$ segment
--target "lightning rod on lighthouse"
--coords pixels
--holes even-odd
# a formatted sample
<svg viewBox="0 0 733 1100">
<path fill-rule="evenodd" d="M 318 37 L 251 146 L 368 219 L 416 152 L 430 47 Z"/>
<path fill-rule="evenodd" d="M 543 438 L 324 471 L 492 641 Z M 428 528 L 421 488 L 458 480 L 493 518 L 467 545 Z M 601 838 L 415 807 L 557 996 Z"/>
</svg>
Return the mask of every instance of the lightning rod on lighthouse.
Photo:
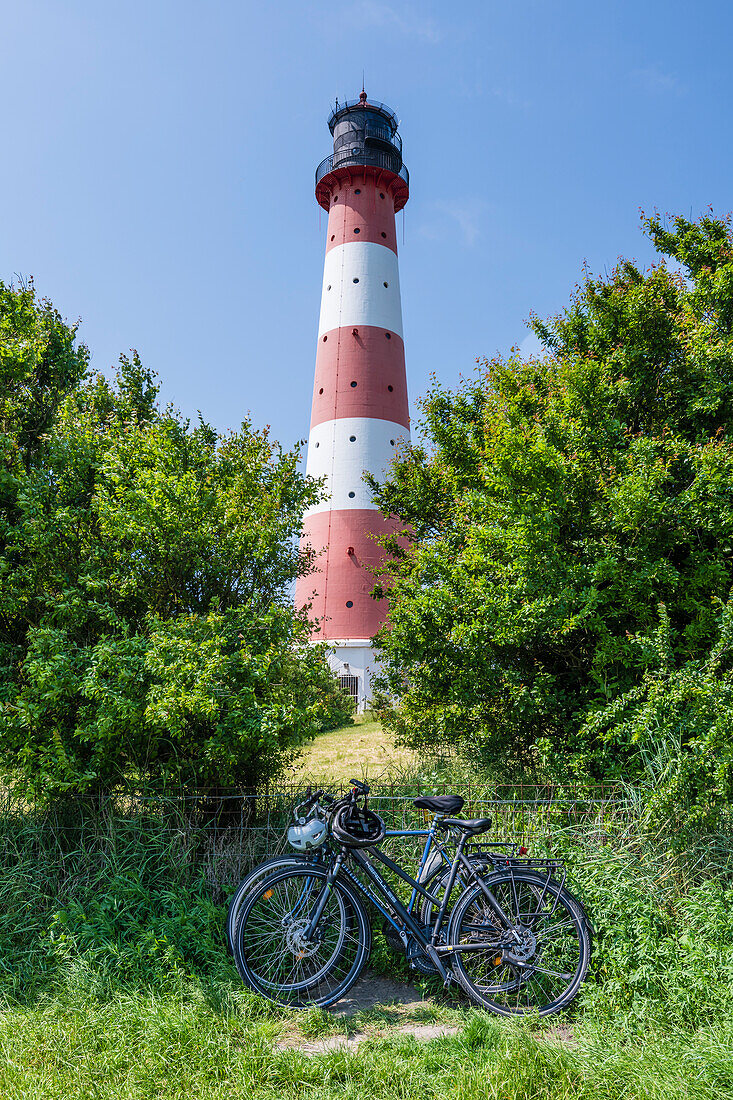
<svg viewBox="0 0 733 1100">
<path fill-rule="evenodd" d="M 385 556 L 377 540 L 393 529 L 376 508 L 363 477 L 365 470 L 381 481 L 399 443 L 410 437 L 395 216 L 409 198 L 409 176 L 402 160 L 402 145 L 395 113 L 383 103 L 370 102 L 363 90 L 358 99 L 335 107 L 328 120 L 334 151 L 316 169 L 316 200 L 329 213 L 307 464 L 307 475 L 324 479 L 326 497 L 306 514 L 301 545 L 316 550 L 315 571 L 297 581 L 296 604 L 311 604 L 311 616 L 317 623 L 313 638 L 328 643 L 331 665 L 362 710 L 369 703 L 374 662 L 372 639 L 386 617 L 386 603 L 370 597 L 375 582 L 372 570 Z"/>
</svg>

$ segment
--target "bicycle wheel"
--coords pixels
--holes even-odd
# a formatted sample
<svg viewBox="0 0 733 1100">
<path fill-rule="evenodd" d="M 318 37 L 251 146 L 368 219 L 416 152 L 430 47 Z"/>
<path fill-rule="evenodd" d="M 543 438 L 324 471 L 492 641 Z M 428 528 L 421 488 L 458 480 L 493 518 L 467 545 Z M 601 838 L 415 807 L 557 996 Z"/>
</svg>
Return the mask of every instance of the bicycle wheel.
<svg viewBox="0 0 733 1100">
<path fill-rule="evenodd" d="M 591 944 L 588 926 L 580 904 L 555 881 L 528 870 L 503 869 L 481 878 L 510 918 L 511 926 L 505 926 L 493 911 L 478 884 L 469 888 L 458 900 L 450 921 L 448 939 L 450 945 L 464 948 L 453 956 L 453 970 L 462 987 L 475 1002 L 501 1015 L 519 1015 L 531 1012 L 546 1015 L 563 1010 L 577 995 L 590 961 Z"/>
<path fill-rule="evenodd" d="M 249 894 L 253 891 L 258 883 L 278 870 L 291 866 L 308 865 L 319 862 L 311 855 L 300 855 L 293 852 L 279 856 L 271 857 L 250 871 L 239 884 L 229 903 L 226 921 L 226 936 L 229 953 L 234 954 L 234 944 L 237 922 L 244 903 Z"/>
<path fill-rule="evenodd" d="M 303 937 L 326 885 L 328 871 L 322 867 L 293 867 L 276 873 L 259 884 L 244 902 L 234 938 L 234 959 L 241 977 L 249 987 L 274 1002 L 299 1009 L 313 1005 L 327 1006 L 340 998 L 356 981 L 368 957 L 371 946 L 371 926 L 362 902 L 351 885 L 338 879 L 332 884 L 313 938 L 308 941 Z"/>
</svg>

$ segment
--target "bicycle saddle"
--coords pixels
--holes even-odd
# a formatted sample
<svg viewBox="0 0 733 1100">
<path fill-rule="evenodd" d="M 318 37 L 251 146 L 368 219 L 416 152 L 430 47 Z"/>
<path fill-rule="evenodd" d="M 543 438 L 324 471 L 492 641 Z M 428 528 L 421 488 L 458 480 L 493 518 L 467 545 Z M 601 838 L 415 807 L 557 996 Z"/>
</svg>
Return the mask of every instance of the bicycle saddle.
<svg viewBox="0 0 733 1100">
<path fill-rule="evenodd" d="M 452 813 L 459 812 L 462 808 L 464 804 L 464 800 L 461 796 L 455 795 L 445 795 L 441 796 L 420 796 L 413 801 L 413 805 L 417 808 L 425 809 L 437 813 Z"/>
<path fill-rule="evenodd" d="M 444 818 L 442 825 L 450 827 L 454 827 L 464 832 L 469 835 L 476 835 L 487 831 L 491 826 L 492 822 L 491 818 L 468 819 L 450 818 Z"/>
</svg>

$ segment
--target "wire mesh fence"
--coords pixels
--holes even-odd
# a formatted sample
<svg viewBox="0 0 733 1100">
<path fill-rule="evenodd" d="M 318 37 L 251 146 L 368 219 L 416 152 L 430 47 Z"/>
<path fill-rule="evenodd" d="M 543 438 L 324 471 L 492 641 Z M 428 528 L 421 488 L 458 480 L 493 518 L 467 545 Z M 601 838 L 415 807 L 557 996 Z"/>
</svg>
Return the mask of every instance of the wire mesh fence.
<svg viewBox="0 0 733 1100">
<path fill-rule="evenodd" d="M 40 811 L 6 791 L 0 799 L 0 838 L 30 830 L 36 835 L 47 859 L 50 851 L 63 863 L 65 851 L 87 851 L 91 858 L 103 858 L 115 835 L 152 832 L 178 853 L 177 858 L 204 872 L 216 894 L 226 894 L 250 869 L 266 857 L 287 849 L 286 833 L 294 805 L 304 797 L 304 788 L 285 785 L 256 791 L 230 792 L 210 791 L 162 793 L 134 790 L 119 791 L 93 807 L 87 801 Z M 541 785 L 520 782 L 483 787 L 461 787 L 465 803 L 460 816 L 492 818 L 492 828 L 481 840 L 523 844 L 547 851 L 557 836 L 571 834 L 602 839 L 620 825 L 630 823 L 639 809 L 633 791 L 620 784 Z M 372 786 L 369 805 L 383 817 L 388 830 L 426 830 L 433 815 L 414 806 L 412 801 L 420 794 L 456 793 L 447 787 L 425 789 L 391 783 Z M 422 842 L 419 838 L 388 839 L 386 848 L 408 863 L 416 857 Z M 329 789 L 337 797 L 346 792 L 348 785 Z"/>
</svg>

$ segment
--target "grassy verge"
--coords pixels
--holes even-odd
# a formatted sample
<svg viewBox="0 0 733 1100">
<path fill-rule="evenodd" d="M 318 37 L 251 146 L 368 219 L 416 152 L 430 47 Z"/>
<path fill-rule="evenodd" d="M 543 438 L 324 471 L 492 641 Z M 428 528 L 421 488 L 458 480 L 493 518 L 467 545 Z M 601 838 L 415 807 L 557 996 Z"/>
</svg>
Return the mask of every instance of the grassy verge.
<svg viewBox="0 0 733 1100">
<path fill-rule="evenodd" d="M 276 1050 L 272 1044 L 282 1026 L 276 1017 L 263 1017 L 262 1007 L 242 996 L 214 997 L 199 987 L 173 995 L 125 994 L 106 1000 L 72 999 L 6 1012 L 0 1023 L 0 1092 L 5 1100 L 65 1100 L 69 1097 L 126 1098 L 188 1098 L 225 1100 L 246 1095 L 267 1100 L 280 1098 L 392 1100 L 396 1098 L 523 1100 L 527 1098 L 615 1100 L 650 1099 L 720 1100 L 733 1090 L 733 1037 L 730 1028 L 705 1028 L 692 1032 L 653 1033 L 632 1041 L 612 1032 L 581 1028 L 574 1046 L 541 1037 L 532 1026 L 497 1020 L 482 1013 L 469 1013 L 459 1035 L 423 1043 L 407 1038 L 375 1038 L 360 1045 L 357 1051 L 334 1051 L 309 1058 L 297 1050 Z"/>
<path fill-rule="evenodd" d="M 27 1098 L 241 1098 L 418 1098 L 640 1098 L 720 1100 L 733 1093 L 733 906 L 728 837 L 681 856 L 637 834 L 597 837 L 569 834 L 562 839 L 574 886 L 588 906 L 596 930 L 593 971 L 570 1015 L 562 1021 L 573 1042 L 558 1041 L 546 1021 L 502 1021 L 432 989 L 430 1006 L 417 1012 L 460 1029 L 457 1035 L 421 1043 L 400 1034 L 396 1027 L 411 1010 L 382 1008 L 345 1021 L 317 1011 L 299 1015 L 274 1009 L 242 989 L 223 944 L 224 899 L 214 900 L 196 839 L 151 819 L 91 820 L 55 829 L 29 818 L 0 821 L 0 1095 L 5 1100 Z M 296 1049 L 279 1050 L 275 1042 L 358 1030 L 371 1036 L 356 1049 L 307 1056 Z M 404 962 L 394 961 L 378 934 L 371 964 L 382 972 L 407 974 Z"/>
</svg>

